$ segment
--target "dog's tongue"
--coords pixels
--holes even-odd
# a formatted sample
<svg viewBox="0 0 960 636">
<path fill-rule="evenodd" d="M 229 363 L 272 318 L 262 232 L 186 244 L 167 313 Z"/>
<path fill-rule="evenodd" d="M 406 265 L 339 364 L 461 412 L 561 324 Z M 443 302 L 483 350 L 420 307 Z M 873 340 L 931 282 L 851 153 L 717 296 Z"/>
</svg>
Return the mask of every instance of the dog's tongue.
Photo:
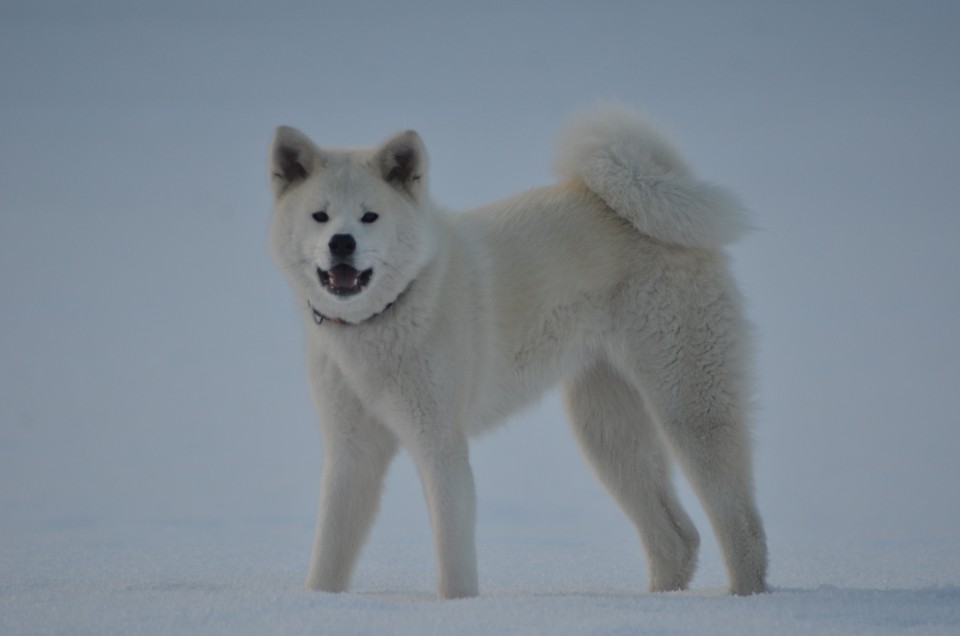
<svg viewBox="0 0 960 636">
<path fill-rule="evenodd" d="M 358 285 L 359 275 L 358 270 L 347 264 L 338 264 L 330 270 L 331 281 L 333 286 L 339 288 L 353 288 Z"/>
</svg>

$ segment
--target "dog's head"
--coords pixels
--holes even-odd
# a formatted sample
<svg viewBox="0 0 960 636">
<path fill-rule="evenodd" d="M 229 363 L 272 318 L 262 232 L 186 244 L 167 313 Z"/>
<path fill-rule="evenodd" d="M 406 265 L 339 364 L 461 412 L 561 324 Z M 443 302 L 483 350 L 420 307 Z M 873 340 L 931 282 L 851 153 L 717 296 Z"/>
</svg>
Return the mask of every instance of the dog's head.
<svg viewBox="0 0 960 636">
<path fill-rule="evenodd" d="M 400 132 L 377 147 L 354 149 L 322 149 L 294 128 L 279 127 L 275 132 L 269 153 L 270 177 L 275 200 L 270 239 L 272 254 L 298 296 L 306 299 L 317 313 L 356 324 L 384 310 L 401 295 L 435 253 L 437 224 L 435 206 L 430 202 L 426 186 L 427 157 L 419 136 L 415 131 Z"/>
</svg>

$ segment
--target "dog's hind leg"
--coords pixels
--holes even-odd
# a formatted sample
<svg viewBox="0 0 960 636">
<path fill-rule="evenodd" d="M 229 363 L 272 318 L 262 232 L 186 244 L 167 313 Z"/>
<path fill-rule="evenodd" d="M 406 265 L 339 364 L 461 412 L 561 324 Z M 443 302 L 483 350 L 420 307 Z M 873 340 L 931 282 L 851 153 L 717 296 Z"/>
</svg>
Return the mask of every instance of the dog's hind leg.
<svg viewBox="0 0 960 636">
<path fill-rule="evenodd" d="M 747 422 L 743 378 L 735 363 L 736 357 L 714 340 L 715 348 L 690 345 L 692 338 L 686 338 L 688 349 L 665 356 L 672 362 L 657 369 L 648 369 L 644 375 L 647 382 L 649 401 L 664 437 L 705 509 L 723 554 L 732 593 L 742 595 L 764 592 L 767 558 L 765 533 L 753 496 L 750 439 Z M 701 355 L 690 355 L 700 349 Z"/>
<path fill-rule="evenodd" d="M 699 537 L 696 529 L 677 499 L 672 486 L 669 459 L 640 394 L 605 361 L 593 365 L 564 387 L 564 394 L 574 433 L 584 455 L 589 459 L 595 473 L 636 527 L 647 556 L 649 571 L 649 588 L 652 592 L 686 589 L 695 569 Z"/>
</svg>

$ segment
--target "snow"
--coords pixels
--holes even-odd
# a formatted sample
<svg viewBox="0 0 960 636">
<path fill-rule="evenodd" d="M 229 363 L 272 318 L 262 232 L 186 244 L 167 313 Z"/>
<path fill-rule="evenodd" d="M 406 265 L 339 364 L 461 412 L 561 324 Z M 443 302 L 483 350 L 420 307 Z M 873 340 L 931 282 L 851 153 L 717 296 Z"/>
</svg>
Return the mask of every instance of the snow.
<svg viewBox="0 0 960 636">
<path fill-rule="evenodd" d="M 731 3 L 510 3 L 499 7 L 422 1 L 323 7 L 294 2 L 44 2 L 6 1 L 0 8 L 0 303 L 0 633 L 661 634 L 954 634 L 960 632 L 960 425 L 954 399 L 960 374 L 958 208 L 960 9 L 954 2 Z M 756 439 L 757 492 L 770 540 L 772 593 L 757 598 L 729 598 L 717 548 L 693 495 L 681 493 L 703 536 L 701 562 L 690 592 L 648 595 L 643 554 L 629 525 L 578 456 L 555 394 L 475 445 L 481 598 L 441 603 L 434 600 L 433 557 L 425 508 L 410 458 L 401 456 L 390 474 L 384 504 L 348 595 L 321 595 L 303 590 L 317 491 L 320 445 L 303 376 L 301 338 L 289 292 L 265 253 L 269 201 L 264 154 L 274 125 L 291 124 L 328 143 L 368 144 L 402 128 L 417 128 L 431 153 L 432 191 L 446 205 L 465 207 L 549 181 L 553 135 L 569 114 L 610 96 L 641 108 L 668 130 L 699 173 L 738 192 L 754 211 L 759 229 L 731 251 L 758 335 Z"/>
</svg>

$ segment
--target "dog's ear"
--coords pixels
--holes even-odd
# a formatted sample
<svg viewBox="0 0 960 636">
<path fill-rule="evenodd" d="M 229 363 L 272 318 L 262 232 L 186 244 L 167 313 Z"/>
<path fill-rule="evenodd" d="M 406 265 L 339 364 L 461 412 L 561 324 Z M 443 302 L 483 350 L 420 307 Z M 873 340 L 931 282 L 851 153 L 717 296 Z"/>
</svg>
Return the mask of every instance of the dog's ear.
<svg viewBox="0 0 960 636">
<path fill-rule="evenodd" d="M 302 133 L 292 127 L 280 126 L 275 131 L 271 142 L 269 157 L 270 180 L 274 195 L 278 198 L 292 186 L 303 181 L 312 173 L 323 166 L 322 153 L 312 141 Z"/>
<path fill-rule="evenodd" d="M 414 130 L 408 130 L 395 135 L 382 144 L 377 150 L 372 160 L 372 166 L 388 184 L 401 191 L 407 193 L 414 198 L 419 198 L 425 188 L 426 175 L 428 162 L 426 152 L 420 137 Z"/>
</svg>

